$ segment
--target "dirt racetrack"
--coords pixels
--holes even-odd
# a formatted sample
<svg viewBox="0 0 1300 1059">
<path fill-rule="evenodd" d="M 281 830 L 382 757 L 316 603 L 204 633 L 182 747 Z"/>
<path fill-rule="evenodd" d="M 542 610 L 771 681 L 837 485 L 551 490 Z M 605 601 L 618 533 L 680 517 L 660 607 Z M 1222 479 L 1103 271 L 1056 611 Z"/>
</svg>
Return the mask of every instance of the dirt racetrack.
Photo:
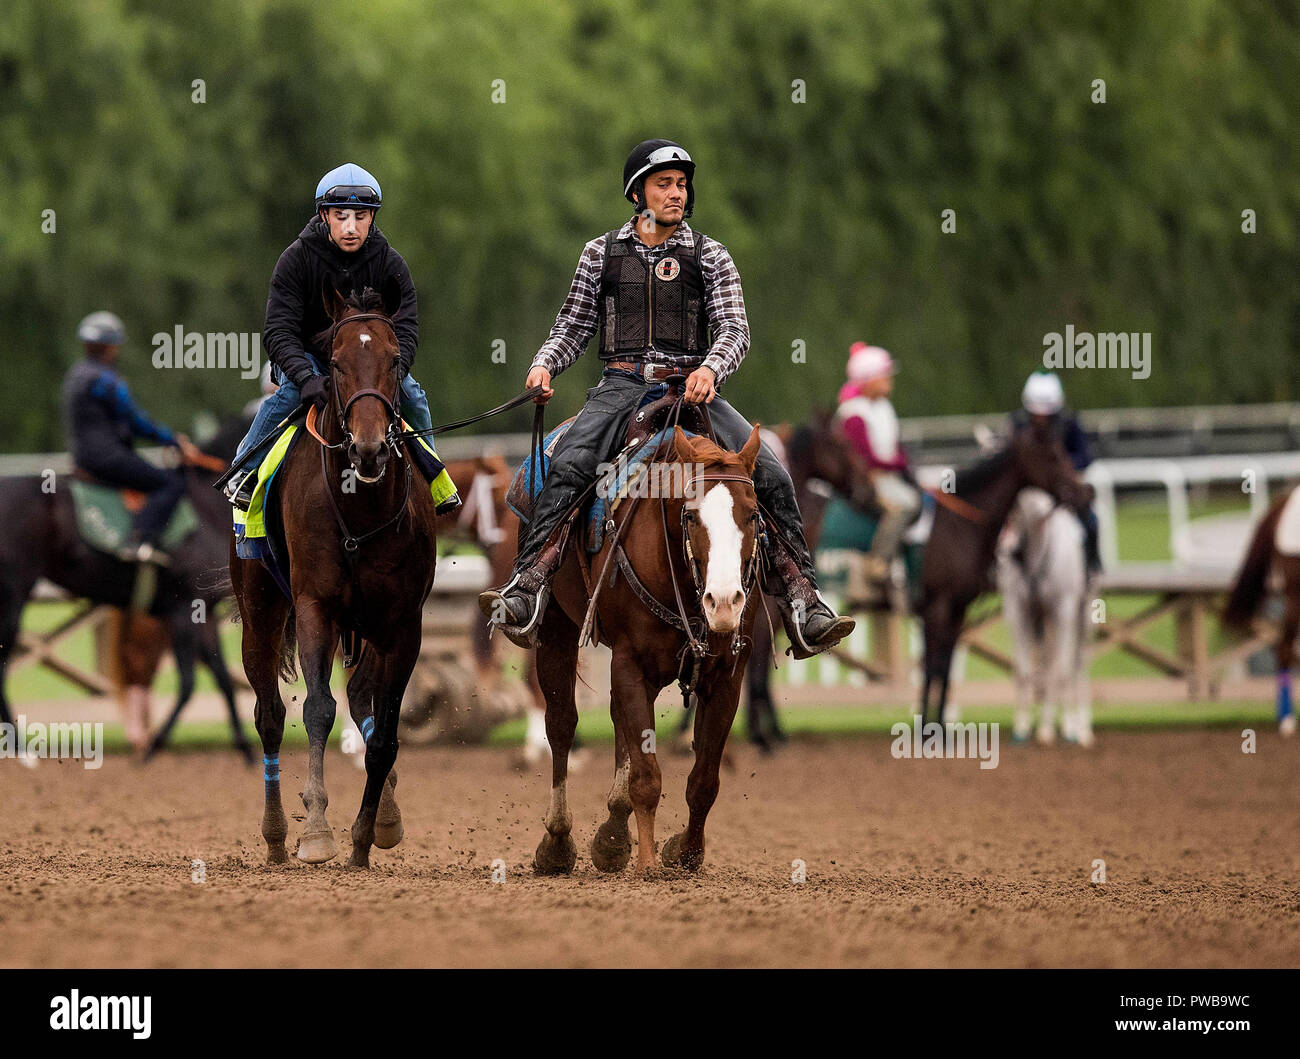
<svg viewBox="0 0 1300 1059">
<path fill-rule="evenodd" d="M 50 761 L 33 770 L 0 760 L 4 831 L 0 841 L 0 963 L 7 967 L 86 966 L 1296 966 L 1300 961 L 1300 743 L 1262 730 L 1257 754 L 1243 754 L 1237 731 L 1101 732 L 1096 750 L 1002 746 L 999 768 L 981 771 L 975 761 L 894 761 L 884 738 L 797 743 L 770 760 L 738 743 L 710 822 L 707 864 L 699 875 L 601 876 L 585 850 L 600 819 L 611 771 L 609 747 L 595 746 L 569 787 L 580 861 L 570 878 L 535 878 L 528 869 L 546 803 L 550 769 L 512 772 L 504 750 L 406 749 L 397 763 L 407 838 L 393 851 L 374 851 L 370 873 L 346 872 L 339 863 L 267 869 L 260 835 L 261 775 L 222 753 L 177 754 L 144 769 L 115 756 L 99 772 Z M 327 758 L 331 821 L 344 848 L 364 774 L 333 750 Z M 664 755 L 665 795 L 657 829 L 661 844 L 682 825 L 687 759 Z M 285 810 L 300 817 L 305 751 L 283 756 Z M 1095 859 L 1105 860 L 1106 884 L 1092 885 Z M 796 858 L 806 862 L 807 882 L 790 881 Z M 506 882 L 492 882 L 493 859 L 505 861 Z M 194 859 L 205 861 L 206 882 L 191 881 Z M 290 818 L 290 849 L 302 825 Z"/>
</svg>

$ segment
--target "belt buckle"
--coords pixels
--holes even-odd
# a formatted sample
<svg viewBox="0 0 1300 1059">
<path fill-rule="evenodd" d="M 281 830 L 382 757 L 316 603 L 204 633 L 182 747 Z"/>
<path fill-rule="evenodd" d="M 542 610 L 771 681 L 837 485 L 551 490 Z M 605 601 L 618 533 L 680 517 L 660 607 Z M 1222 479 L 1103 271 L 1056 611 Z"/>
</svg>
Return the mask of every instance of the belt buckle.
<svg viewBox="0 0 1300 1059">
<path fill-rule="evenodd" d="M 661 381 L 658 375 L 659 372 L 668 370 L 665 366 L 652 363 L 647 363 L 644 370 L 644 378 L 647 384 L 654 384 Z"/>
</svg>

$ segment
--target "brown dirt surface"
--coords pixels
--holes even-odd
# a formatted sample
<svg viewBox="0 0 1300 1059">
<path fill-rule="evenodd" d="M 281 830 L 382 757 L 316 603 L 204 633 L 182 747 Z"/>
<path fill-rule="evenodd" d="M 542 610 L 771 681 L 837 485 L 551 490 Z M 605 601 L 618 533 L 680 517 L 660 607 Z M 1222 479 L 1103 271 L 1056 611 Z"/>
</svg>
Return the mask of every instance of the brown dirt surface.
<svg viewBox="0 0 1300 1059">
<path fill-rule="evenodd" d="M 111 757 L 98 772 L 50 761 L 33 770 L 0 760 L 4 831 L 0 839 L 0 965 L 11 967 L 735 966 L 1182 967 L 1294 966 L 1300 963 L 1300 744 L 1261 730 L 1257 754 L 1243 754 L 1237 731 L 1102 732 L 1095 750 L 1002 746 L 999 768 L 981 771 L 975 761 L 894 761 L 887 738 L 800 742 L 769 759 L 738 743 L 709 823 L 707 861 L 700 874 L 600 875 L 586 851 L 603 814 L 613 751 L 595 746 L 568 788 L 580 858 L 572 877 L 536 878 L 529 869 L 547 799 L 550 769 L 513 772 L 503 749 L 407 748 L 398 761 L 406 838 L 397 850 L 374 852 L 369 873 L 341 868 L 364 774 L 334 750 L 328 754 L 329 818 L 339 838 L 341 859 L 323 866 L 266 867 L 260 830 L 262 776 L 226 753 L 181 753 L 144 767 Z M 684 790 L 688 759 L 664 755 L 665 793 L 656 831 L 661 845 L 685 822 Z M 304 751 L 281 759 L 291 850 L 300 830 Z M 1097 858 L 1105 861 L 1105 885 L 1090 882 Z M 796 858 L 806 863 L 807 882 L 791 882 Z M 505 861 L 506 882 L 491 881 L 495 858 Z M 205 862 L 206 882 L 191 881 L 194 859 Z"/>
</svg>

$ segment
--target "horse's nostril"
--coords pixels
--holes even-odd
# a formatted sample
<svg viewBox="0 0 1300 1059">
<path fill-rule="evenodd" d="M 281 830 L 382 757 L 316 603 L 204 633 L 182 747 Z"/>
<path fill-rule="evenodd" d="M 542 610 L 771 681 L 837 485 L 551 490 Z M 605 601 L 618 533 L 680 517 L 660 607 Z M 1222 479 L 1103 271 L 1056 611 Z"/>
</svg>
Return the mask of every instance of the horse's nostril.
<svg viewBox="0 0 1300 1059">
<path fill-rule="evenodd" d="M 706 592 L 703 598 L 705 605 L 710 607 L 714 606 L 715 600 L 712 592 Z"/>
<path fill-rule="evenodd" d="M 732 597 L 732 604 L 738 607 L 743 603 L 744 597 L 743 593 L 737 590 Z"/>
</svg>

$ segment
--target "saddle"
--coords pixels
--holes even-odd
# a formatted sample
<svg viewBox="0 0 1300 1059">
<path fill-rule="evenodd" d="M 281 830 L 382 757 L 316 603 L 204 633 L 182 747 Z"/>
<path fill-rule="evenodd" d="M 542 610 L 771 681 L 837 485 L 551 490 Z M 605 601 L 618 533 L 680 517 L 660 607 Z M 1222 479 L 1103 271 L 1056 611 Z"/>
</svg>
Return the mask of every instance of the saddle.
<svg viewBox="0 0 1300 1059">
<path fill-rule="evenodd" d="M 70 487 L 79 535 L 88 546 L 98 551 L 117 555 L 130 533 L 134 515 L 143 507 L 147 497 L 145 493 L 104 483 L 78 467 L 72 474 Z M 199 527 L 198 517 L 189 499 L 183 496 L 173 513 L 159 542 L 161 550 L 171 552 Z"/>
<path fill-rule="evenodd" d="M 670 414 L 678 395 L 671 390 L 657 397 L 653 394 L 661 387 L 653 387 L 629 420 L 622 447 L 608 456 L 614 466 L 597 485 L 594 496 L 584 496 L 582 518 L 586 527 L 584 537 L 587 551 L 594 554 L 602 548 L 605 521 L 648 469 L 649 459 L 665 438 Z M 542 489 L 554 451 L 574 421 L 575 415 L 561 423 L 544 437 L 539 460 L 531 454 L 519 465 L 506 495 L 506 504 L 525 522 L 531 522 L 535 502 Z M 689 435 L 714 437 L 707 413 L 701 405 L 683 404 L 677 423 Z M 573 516 L 571 511 L 561 521 Z"/>
</svg>

